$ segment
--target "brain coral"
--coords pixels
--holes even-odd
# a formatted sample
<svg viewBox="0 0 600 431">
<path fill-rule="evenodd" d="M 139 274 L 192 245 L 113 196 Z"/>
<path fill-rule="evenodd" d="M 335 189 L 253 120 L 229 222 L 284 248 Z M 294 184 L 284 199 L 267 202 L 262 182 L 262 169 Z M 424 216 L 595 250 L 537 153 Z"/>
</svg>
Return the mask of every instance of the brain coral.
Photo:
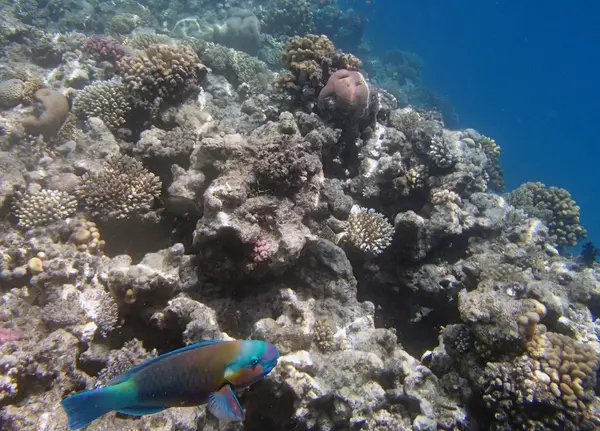
<svg viewBox="0 0 600 431">
<path fill-rule="evenodd" d="M 87 86 L 77 94 L 73 102 L 73 113 L 82 119 L 86 119 L 90 117 L 97 117 L 101 119 L 108 128 L 115 130 L 125 123 L 131 109 L 131 105 L 127 96 L 125 87 L 117 78 L 109 81 L 97 81 Z"/>
<path fill-rule="evenodd" d="M 127 218 L 131 213 L 148 209 L 154 198 L 160 195 L 161 189 L 161 182 L 155 175 L 150 172 L 137 160 L 128 156 L 112 156 L 107 159 L 102 170 L 98 172 L 84 174 L 81 183 L 77 189 L 77 193 L 81 198 L 88 209 L 96 216 L 108 218 Z"/>
<path fill-rule="evenodd" d="M 19 79 L 8 79 L 10 80 L 0 81 L 0 108 L 10 108 L 17 105 L 22 102 L 24 82 Z"/>
</svg>

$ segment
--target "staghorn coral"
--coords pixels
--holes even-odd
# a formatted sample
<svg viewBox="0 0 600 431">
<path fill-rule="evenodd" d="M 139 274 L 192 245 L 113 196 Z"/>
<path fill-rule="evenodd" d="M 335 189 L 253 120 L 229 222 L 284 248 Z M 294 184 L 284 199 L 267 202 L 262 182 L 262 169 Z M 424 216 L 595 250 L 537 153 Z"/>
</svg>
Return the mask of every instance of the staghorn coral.
<svg viewBox="0 0 600 431">
<path fill-rule="evenodd" d="M 391 243 L 394 232 L 394 227 L 386 220 L 385 216 L 372 209 L 354 206 L 348 219 L 348 225 L 347 230 L 343 238 L 344 242 L 357 249 L 369 254 L 377 255 L 382 253 Z"/>
<path fill-rule="evenodd" d="M 508 202 L 516 208 L 522 209 L 528 214 L 545 222 L 549 229 L 550 239 L 554 244 L 560 248 L 578 245 L 578 241 L 586 238 L 587 234 L 585 229 L 579 224 L 580 218 L 580 209 L 567 190 L 553 186 L 548 188 L 542 182 L 526 182 L 508 195 Z"/>
<path fill-rule="evenodd" d="M 145 102 L 156 107 L 160 106 L 164 102 L 177 102 L 181 101 L 187 90 L 199 84 L 207 72 L 206 68 L 200 63 L 197 55 L 188 47 L 181 45 L 160 44 L 151 46 L 131 57 L 125 57 L 118 62 L 118 69 L 124 84 L 131 93 L 139 97 Z"/>
<path fill-rule="evenodd" d="M 63 220 L 72 215 L 77 210 L 77 203 L 75 198 L 65 192 L 45 189 L 23 193 L 17 192 L 12 206 L 14 215 L 18 218 L 18 223 L 20 227 L 29 228 L 39 226 L 43 226 L 58 220 Z"/>
<path fill-rule="evenodd" d="M 161 189 L 161 182 L 156 176 L 144 168 L 141 162 L 128 156 L 122 155 L 118 156 L 112 156 L 107 159 L 102 170 L 98 172 L 89 172 L 83 175 L 81 183 L 77 189 L 77 193 L 87 208 L 96 216 L 112 218 L 126 218 L 133 213 L 148 209 L 154 198 L 160 195 Z"/>
<path fill-rule="evenodd" d="M 31 116 L 26 118 L 21 122 L 27 133 L 35 136 L 42 135 L 46 141 L 56 136 L 69 115 L 69 103 L 66 97 L 58 91 L 49 89 L 40 89 L 34 93 L 34 99 L 42 104 L 43 110 L 39 116 Z"/>
<path fill-rule="evenodd" d="M 85 119 L 92 117 L 97 117 L 101 119 L 108 128 L 115 130 L 127 122 L 127 118 L 131 110 L 131 105 L 125 91 L 125 86 L 117 79 L 113 79 L 109 81 L 97 81 L 87 86 L 77 94 L 73 102 L 72 112 L 80 118 Z"/>
</svg>

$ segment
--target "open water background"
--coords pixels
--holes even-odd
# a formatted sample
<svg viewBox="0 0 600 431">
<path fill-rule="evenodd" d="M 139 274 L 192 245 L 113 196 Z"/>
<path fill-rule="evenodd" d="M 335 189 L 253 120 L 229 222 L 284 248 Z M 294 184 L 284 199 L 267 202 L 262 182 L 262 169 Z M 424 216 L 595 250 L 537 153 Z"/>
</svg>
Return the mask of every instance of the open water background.
<svg viewBox="0 0 600 431">
<path fill-rule="evenodd" d="M 424 81 L 439 93 L 448 95 L 458 112 L 461 127 L 472 127 L 493 138 L 503 149 L 501 162 L 504 169 L 507 192 L 526 181 L 535 181 L 566 188 L 581 207 L 582 224 L 587 228 L 590 240 L 600 247 L 600 227 L 597 222 L 600 206 L 599 190 L 600 184 L 600 2 L 589 0 L 570 2 L 554 0 L 541 1 L 435 0 L 375 0 L 370 4 L 358 4 L 370 17 L 366 34 L 375 50 L 394 48 L 415 52 L 424 59 Z"/>
</svg>

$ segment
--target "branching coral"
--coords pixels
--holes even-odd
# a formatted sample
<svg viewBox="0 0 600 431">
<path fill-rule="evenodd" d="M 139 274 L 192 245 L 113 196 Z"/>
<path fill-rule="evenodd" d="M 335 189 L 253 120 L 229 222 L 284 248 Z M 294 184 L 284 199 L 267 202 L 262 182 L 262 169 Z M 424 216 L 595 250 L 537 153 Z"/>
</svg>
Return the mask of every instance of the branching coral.
<svg viewBox="0 0 600 431">
<path fill-rule="evenodd" d="M 448 168 L 452 166 L 455 162 L 456 157 L 455 152 L 450 143 L 444 139 L 444 137 L 440 135 L 436 135 L 432 137 L 428 152 L 428 156 L 434 163 L 437 167 L 442 168 Z"/>
<path fill-rule="evenodd" d="M 496 143 L 493 139 L 483 136 L 479 143 L 484 151 L 488 160 L 485 169 L 485 171 L 489 178 L 488 183 L 489 189 L 500 192 L 504 189 L 504 183 L 503 172 L 500 166 L 499 160 L 501 152 L 501 148 Z"/>
<path fill-rule="evenodd" d="M 373 209 L 369 209 L 355 206 L 352 211 L 348 219 L 348 227 L 344 237 L 343 241 L 352 247 L 367 253 L 376 255 L 382 253 L 391 243 L 392 238 L 394 234 L 394 228 L 387 220 L 385 216 L 377 212 Z"/>
<path fill-rule="evenodd" d="M 559 247 L 574 246 L 587 235 L 586 230 L 579 224 L 580 218 L 580 209 L 567 190 L 556 187 L 547 187 L 541 182 L 529 182 L 521 185 L 508 196 L 509 203 L 515 207 L 523 209 L 530 216 L 538 218 L 546 223 L 549 229 L 552 241 Z"/>
<path fill-rule="evenodd" d="M 117 65 L 126 87 L 134 94 L 150 105 L 158 106 L 163 102 L 176 102 L 181 101 L 187 90 L 199 84 L 207 72 L 205 67 L 201 64 L 195 52 L 183 45 L 175 45 L 162 44 L 151 46 L 132 57 L 124 57 Z"/>
<path fill-rule="evenodd" d="M 115 130 L 126 123 L 131 107 L 129 100 L 125 91 L 125 86 L 118 80 L 114 79 L 109 81 L 97 81 L 87 86 L 79 92 L 73 102 L 72 112 L 80 118 L 86 119 L 90 117 L 97 117 L 101 119 L 108 128 Z"/>
<path fill-rule="evenodd" d="M 87 208 L 96 216 L 112 218 L 126 218 L 131 214 L 149 208 L 154 198 L 160 195 L 161 189 L 161 182 L 155 175 L 150 172 L 136 159 L 126 156 L 112 156 L 105 162 L 103 170 L 94 173 L 90 172 L 85 174 L 77 191 Z"/>
<path fill-rule="evenodd" d="M 55 221 L 62 220 L 72 215 L 78 207 L 75 198 L 64 192 L 53 190 L 42 189 L 38 191 L 21 193 L 17 191 L 13 205 L 13 213 L 18 219 L 19 226 L 26 228 L 38 226 L 43 226 Z"/>
</svg>

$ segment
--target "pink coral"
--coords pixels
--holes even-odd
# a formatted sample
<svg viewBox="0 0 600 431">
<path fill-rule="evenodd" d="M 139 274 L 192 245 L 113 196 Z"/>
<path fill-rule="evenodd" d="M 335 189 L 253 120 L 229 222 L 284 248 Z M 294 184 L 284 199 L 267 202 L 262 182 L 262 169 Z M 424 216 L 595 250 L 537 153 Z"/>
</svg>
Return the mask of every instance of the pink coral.
<svg viewBox="0 0 600 431">
<path fill-rule="evenodd" d="M 333 108 L 346 114 L 353 117 L 360 117 L 367 109 L 369 104 L 370 90 L 364 77 L 360 72 L 341 69 L 332 74 L 327 83 L 320 93 L 318 97 L 319 108 L 323 111 L 329 108 Z M 331 102 L 334 106 L 328 107 Z"/>
<path fill-rule="evenodd" d="M 115 64 L 126 55 L 125 47 L 116 40 L 107 36 L 93 36 L 87 39 L 86 39 L 83 45 L 83 51 L 97 60 L 109 62 Z"/>
<path fill-rule="evenodd" d="M 254 263 L 260 263 L 265 262 L 268 258 L 270 254 L 270 243 L 267 238 L 262 237 L 258 237 L 255 242 L 252 254 L 252 259 Z"/>
<path fill-rule="evenodd" d="M 21 340 L 23 338 L 24 334 L 18 331 L 6 328 L 0 328 L 0 344 L 2 344 L 6 342 L 15 341 Z"/>
</svg>

